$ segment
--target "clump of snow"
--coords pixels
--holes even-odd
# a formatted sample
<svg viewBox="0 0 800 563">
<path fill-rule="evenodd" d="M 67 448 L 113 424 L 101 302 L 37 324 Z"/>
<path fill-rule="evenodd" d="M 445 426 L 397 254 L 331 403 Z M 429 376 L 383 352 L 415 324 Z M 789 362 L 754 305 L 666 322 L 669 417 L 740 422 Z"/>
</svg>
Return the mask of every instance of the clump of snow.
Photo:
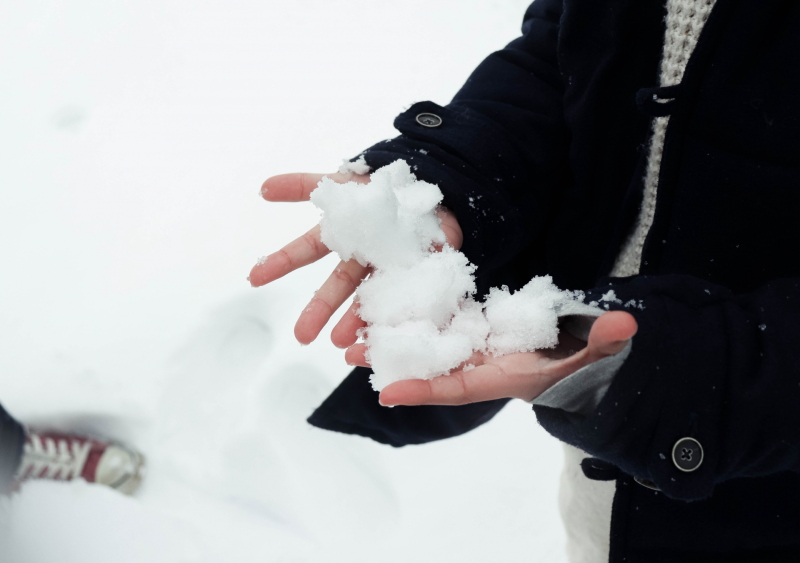
<svg viewBox="0 0 800 563">
<path fill-rule="evenodd" d="M 441 332 L 431 320 L 407 321 L 396 326 L 374 325 L 368 329 L 366 341 L 368 348 L 367 357 L 374 371 L 370 381 L 377 391 L 393 382 L 405 379 L 429 379 L 449 372 L 470 357 L 473 351 L 469 335 L 447 330 Z"/>
<path fill-rule="evenodd" d="M 444 244 L 445 236 L 434 213 L 443 196 L 436 186 L 417 180 L 405 162 L 399 167 L 397 162 L 373 172 L 369 185 L 350 182 L 341 185 L 325 176 L 310 196 L 312 203 L 323 211 L 321 222 L 322 242 L 344 260 L 355 259 L 363 265 L 371 265 L 378 269 L 385 269 L 394 266 L 410 267 L 425 258 L 433 244 Z"/>
<path fill-rule="evenodd" d="M 370 168 L 362 154 L 357 160 L 353 161 L 346 159 L 343 160 L 342 164 L 339 168 L 338 172 L 342 174 L 353 173 L 360 175 L 369 174 Z"/>
<path fill-rule="evenodd" d="M 618 299 L 614 290 L 610 290 L 603 295 L 598 299 L 602 302 L 617 303 L 622 304 L 622 302 L 619 298 Z"/>
<path fill-rule="evenodd" d="M 465 335 L 469 338 L 473 351 L 480 352 L 485 352 L 487 345 L 487 340 L 491 327 L 489 322 L 484 312 L 482 304 L 468 297 L 462 304 L 458 311 L 453 315 L 448 328 L 448 332 Z"/>
<path fill-rule="evenodd" d="M 584 295 L 559 290 L 548 276 L 535 278 L 513 295 L 507 287 L 493 288 L 484 304 L 475 301 L 475 268 L 464 255 L 447 244 L 435 212 L 443 197 L 438 187 L 416 179 L 406 161 L 400 160 L 374 171 L 369 184 L 350 182 L 341 185 L 325 177 L 311 195 L 311 200 L 321 211 L 321 240 L 344 260 L 355 259 L 360 263 L 374 267 L 374 273 L 358 288 L 359 314 L 369 325 L 362 335 L 367 346 L 367 357 L 374 371 L 371 381 L 376 390 L 403 379 L 427 379 L 446 374 L 468 360 L 476 352 L 486 352 L 496 356 L 554 347 L 558 340 L 558 311 L 566 305 L 582 299 Z M 617 299 L 611 290 L 604 298 Z"/>
<path fill-rule="evenodd" d="M 624 306 L 629 308 L 632 307 L 637 308 L 641 310 L 644 310 L 645 308 L 643 304 L 643 300 L 639 300 L 638 302 L 634 299 L 628 300 L 630 301 L 625 302 Z"/>
<path fill-rule="evenodd" d="M 564 297 L 564 293 L 552 283 L 550 276 L 535 278 L 514 294 L 510 294 L 507 287 L 491 289 L 485 304 L 485 313 L 490 325 L 490 334 L 488 338 L 488 351 L 495 355 L 500 355 L 537 349 L 554 347 L 557 343 L 558 331 L 554 329 L 557 323 L 555 307 Z"/>
<path fill-rule="evenodd" d="M 475 267 L 469 263 L 465 256 L 447 245 L 441 252 L 428 254 L 417 263 L 408 268 L 398 268 L 380 269 L 360 286 L 357 292 L 360 304 L 360 317 L 368 323 L 393 326 L 408 320 L 430 319 L 438 328 L 445 328 L 467 294 L 473 294 L 476 290 L 473 275 Z"/>
</svg>

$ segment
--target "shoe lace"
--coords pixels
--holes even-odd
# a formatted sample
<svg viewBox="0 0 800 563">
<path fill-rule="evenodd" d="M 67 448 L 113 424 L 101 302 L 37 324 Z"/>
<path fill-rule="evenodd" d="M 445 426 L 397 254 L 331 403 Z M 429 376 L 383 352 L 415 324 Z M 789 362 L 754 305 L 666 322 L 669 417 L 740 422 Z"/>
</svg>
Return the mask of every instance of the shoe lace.
<svg viewBox="0 0 800 563">
<path fill-rule="evenodd" d="M 34 478 L 42 478 L 66 480 L 74 479 L 80 475 L 91 451 L 92 444 L 88 441 L 60 438 L 56 439 L 49 436 L 42 437 L 35 433 L 30 435 L 24 446 L 23 460 L 18 473 L 23 479 Z"/>
</svg>

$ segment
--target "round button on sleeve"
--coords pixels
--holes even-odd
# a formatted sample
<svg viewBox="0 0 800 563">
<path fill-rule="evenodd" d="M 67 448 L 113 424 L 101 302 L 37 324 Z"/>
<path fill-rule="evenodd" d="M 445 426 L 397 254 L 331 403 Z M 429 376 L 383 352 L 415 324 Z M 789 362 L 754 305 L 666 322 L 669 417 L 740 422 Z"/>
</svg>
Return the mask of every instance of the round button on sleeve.
<svg viewBox="0 0 800 563">
<path fill-rule="evenodd" d="M 677 441 L 674 446 L 672 452 L 672 459 L 675 466 L 680 470 L 684 472 L 694 472 L 702 463 L 704 454 L 701 444 L 693 438 L 685 437 Z"/>
<path fill-rule="evenodd" d="M 431 128 L 439 127 L 442 123 L 442 118 L 436 114 L 428 113 L 421 113 L 416 116 L 416 122 L 420 125 Z"/>
</svg>

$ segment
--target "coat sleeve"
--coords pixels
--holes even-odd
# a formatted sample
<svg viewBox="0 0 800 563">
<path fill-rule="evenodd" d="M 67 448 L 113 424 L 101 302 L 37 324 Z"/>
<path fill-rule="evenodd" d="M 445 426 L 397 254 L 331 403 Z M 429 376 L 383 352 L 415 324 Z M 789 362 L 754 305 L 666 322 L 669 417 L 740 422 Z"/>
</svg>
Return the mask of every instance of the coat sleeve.
<svg viewBox="0 0 800 563">
<path fill-rule="evenodd" d="M 377 442 L 397 447 L 420 444 L 453 437 L 463 434 L 490 420 L 509 400 L 502 399 L 458 406 L 445 406 L 435 405 L 382 407 L 378 401 L 379 393 L 373 390 L 369 380 L 372 371 L 367 368 L 359 367 L 354 369 L 308 419 L 308 423 L 321 429 L 367 437 Z"/>
<path fill-rule="evenodd" d="M 556 408 L 534 406 L 540 424 L 556 437 L 614 465 L 630 475 L 652 480 L 668 497 L 691 500 L 709 497 L 717 484 L 736 478 L 761 476 L 800 469 L 800 348 L 797 327 L 800 322 L 800 278 L 776 280 L 750 293 L 736 295 L 725 288 L 690 276 L 666 275 L 609 280 L 593 297 L 612 289 L 619 301 L 610 308 L 628 310 L 638 319 L 639 331 L 633 340 L 631 351 L 596 410 L 584 417 Z M 682 454 L 676 446 L 684 437 L 694 439 L 702 448 L 701 464 L 691 471 L 680 470 L 675 459 Z"/>
<path fill-rule="evenodd" d="M 554 194 L 563 180 L 568 166 L 568 136 L 562 110 L 563 85 L 557 62 L 557 46 L 562 0 L 536 0 L 527 10 L 523 25 L 523 35 L 483 61 L 450 103 L 443 107 L 430 102 L 419 102 L 396 118 L 394 125 L 402 135 L 377 144 L 362 153 L 372 170 L 400 159 L 407 160 L 419 178 L 438 185 L 444 194 L 444 204 L 456 214 L 465 236 L 462 250 L 472 262 L 485 272 L 508 262 L 544 227 Z M 439 127 L 427 127 L 416 121 L 420 113 L 431 113 L 442 118 Z"/>
</svg>

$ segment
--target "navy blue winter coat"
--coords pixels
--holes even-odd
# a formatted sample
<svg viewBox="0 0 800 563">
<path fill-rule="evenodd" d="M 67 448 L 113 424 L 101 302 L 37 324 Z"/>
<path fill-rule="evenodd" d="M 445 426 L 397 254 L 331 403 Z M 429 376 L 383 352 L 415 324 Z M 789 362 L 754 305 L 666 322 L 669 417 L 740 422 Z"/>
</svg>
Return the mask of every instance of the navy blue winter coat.
<svg viewBox="0 0 800 563">
<path fill-rule="evenodd" d="M 641 326 L 630 354 L 597 410 L 586 419 L 547 407 L 534 407 L 539 421 L 550 433 L 603 461 L 589 477 L 617 479 L 611 534 L 611 562 L 800 562 L 800 234 L 800 3 L 796 0 L 718 0 L 679 85 L 670 92 L 671 104 L 649 104 L 657 81 L 664 34 L 665 0 L 537 0 L 526 12 L 522 37 L 485 59 L 448 106 L 418 102 L 394 122 L 401 135 L 366 150 L 366 160 L 374 169 L 402 157 L 415 166 L 418 177 L 439 185 L 465 231 L 464 253 L 477 265 L 482 288 L 503 283 L 518 287 L 534 275 L 549 273 L 562 288 L 615 292 L 623 300 L 644 300 L 644 310 L 629 309 Z M 379 407 L 363 370 L 355 370 L 309 420 L 320 427 L 363 435 L 397 446 L 454 436 L 485 422 L 504 405 L 503 400 L 460 407 Z M 660 112 L 671 114 L 662 162 L 655 219 L 643 250 L 641 275 L 624 279 L 606 278 L 639 209 L 652 116 Z M 669 455 L 678 439 L 695 438 L 705 448 L 702 466 L 690 473 L 679 471 Z M 414 118 L 425 111 L 443 118 L 440 127 L 424 127 Z M 653 481 L 661 493 L 638 485 L 632 477 Z"/>
</svg>

